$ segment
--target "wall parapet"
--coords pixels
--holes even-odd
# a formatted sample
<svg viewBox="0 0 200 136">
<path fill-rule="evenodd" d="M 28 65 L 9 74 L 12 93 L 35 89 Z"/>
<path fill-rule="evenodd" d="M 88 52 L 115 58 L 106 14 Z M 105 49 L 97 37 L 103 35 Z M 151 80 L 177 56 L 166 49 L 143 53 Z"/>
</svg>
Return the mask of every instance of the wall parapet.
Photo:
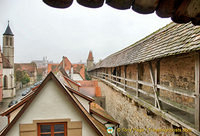
<svg viewBox="0 0 200 136">
<path fill-rule="evenodd" d="M 200 135 L 200 110 L 199 91 L 200 86 L 199 82 L 200 74 L 200 58 L 199 52 L 193 52 L 191 53 L 185 54 L 177 56 L 172 56 L 160 59 L 142 63 L 112 67 L 113 68 L 107 67 L 92 70 L 88 73 L 94 78 L 97 78 L 121 93 L 127 97 L 135 101 L 144 107 L 168 121 L 177 126 L 182 126 L 186 128 L 191 129 L 195 134 Z M 178 67 L 182 67 L 181 69 Z"/>
</svg>

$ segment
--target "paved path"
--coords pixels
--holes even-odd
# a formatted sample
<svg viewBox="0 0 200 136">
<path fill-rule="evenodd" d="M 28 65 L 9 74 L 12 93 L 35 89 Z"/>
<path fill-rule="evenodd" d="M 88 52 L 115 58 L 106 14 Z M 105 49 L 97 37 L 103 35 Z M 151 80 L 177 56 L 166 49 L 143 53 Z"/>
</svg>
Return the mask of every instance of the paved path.
<svg viewBox="0 0 200 136">
<path fill-rule="evenodd" d="M 9 103 L 13 100 L 19 100 L 24 96 L 21 95 L 22 93 L 26 88 L 19 90 L 16 92 L 16 96 L 13 98 L 9 98 L 3 99 L 3 100 L 0 104 L 0 113 L 4 111 L 8 108 Z M 4 117 L 0 116 L 0 131 L 6 126 L 8 121 L 7 118 L 8 117 Z"/>
</svg>

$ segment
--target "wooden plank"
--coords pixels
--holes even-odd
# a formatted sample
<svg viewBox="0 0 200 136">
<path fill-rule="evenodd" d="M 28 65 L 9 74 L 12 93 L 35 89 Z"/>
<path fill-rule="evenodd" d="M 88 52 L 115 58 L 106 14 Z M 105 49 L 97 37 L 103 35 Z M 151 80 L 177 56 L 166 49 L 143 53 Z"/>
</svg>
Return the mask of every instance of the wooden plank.
<svg viewBox="0 0 200 136">
<path fill-rule="evenodd" d="M 138 83 L 144 85 L 151 87 L 153 87 L 153 85 L 154 84 L 150 83 L 144 81 L 138 80 Z"/>
<path fill-rule="evenodd" d="M 172 88 L 158 84 L 157 83 L 157 87 L 160 89 L 161 89 L 174 93 L 182 95 L 189 97 L 195 98 L 195 93 L 191 92 L 188 92 L 185 90 Z"/>
<path fill-rule="evenodd" d="M 19 125 L 20 129 L 20 132 L 27 132 L 32 131 L 36 131 L 36 127 L 35 124 L 21 124 Z"/>
<path fill-rule="evenodd" d="M 70 122 L 68 126 L 69 129 L 74 129 L 77 128 L 75 129 L 82 128 L 82 122 L 80 121 L 72 121 L 74 122 Z"/>
<path fill-rule="evenodd" d="M 160 104 L 158 98 L 157 91 L 155 87 L 155 80 L 154 76 L 151 62 L 149 62 L 149 68 L 151 79 L 153 86 L 154 93 L 155 97 L 155 107 L 159 107 L 157 108 L 161 109 Z"/>
<path fill-rule="evenodd" d="M 138 92 L 139 88 L 139 82 L 138 84 L 139 78 L 139 64 L 137 64 L 137 69 L 136 82 L 136 97 L 139 97 L 139 90 Z"/>
<path fill-rule="evenodd" d="M 126 80 L 126 74 L 127 66 L 124 66 L 124 89 L 126 92 L 126 83 L 127 85 L 125 78 Z"/>
<path fill-rule="evenodd" d="M 200 65 L 199 61 L 200 61 L 199 57 L 199 53 L 196 53 L 195 56 L 195 91 L 196 95 L 195 102 L 195 127 L 199 132 L 200 128 L 200 100 L 199 96 L 200 92 Z"/>
<path fill-rule="evenodd" d="M 68 135 L 71 136 L 82 136 L 82 129 L 68 129 Z"/>
<path fill-rule="evenodd" d="M 158 60 L 157 62 L 156 60 L 155 71 L 155 88 L 158 98 L 160 94 L 160 90 L 157 86 L 160 82 L 160 60 Z M 161 102 L 160 104 L 161 109 L 162 107 Z"/>
<path fill-rule="evenodd" d="M 136 83 L 138 81 L 136 80 L 126 78 L 125 80 L 128 82 L 132 82 Z"/>
</svg>

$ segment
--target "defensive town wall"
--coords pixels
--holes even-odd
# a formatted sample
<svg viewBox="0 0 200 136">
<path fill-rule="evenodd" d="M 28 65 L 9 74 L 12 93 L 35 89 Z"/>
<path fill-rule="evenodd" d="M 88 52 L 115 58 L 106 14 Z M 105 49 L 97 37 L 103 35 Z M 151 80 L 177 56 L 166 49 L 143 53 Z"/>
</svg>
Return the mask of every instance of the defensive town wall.
<svg viewBox="0 0 200 136">
<path fill-rule="evenodd" d="M 102 91 L 102 96 L 106 96 L 106 111 L 114 117 L 120 124 L 120 128 L 118 129 L 120 136 L 133 136 L 137 135 L 141 136 L 145 135 L 152 136 L 172 136 L 174 135 L 191 136 L 200 134 L 196 128 L 197 122 L 195 121 L 196 115 L 195 114 L 198 109 L 195 105 L 195 72 L 197 76 L 199 61 L 199 52 L 191 52 L 183 54 L 166 57 L 141 63 L 105 68 L 101 68 L 90 71 L 90 75 L 95 79 L 98 79 L 98 84 Z"/>
</svg>

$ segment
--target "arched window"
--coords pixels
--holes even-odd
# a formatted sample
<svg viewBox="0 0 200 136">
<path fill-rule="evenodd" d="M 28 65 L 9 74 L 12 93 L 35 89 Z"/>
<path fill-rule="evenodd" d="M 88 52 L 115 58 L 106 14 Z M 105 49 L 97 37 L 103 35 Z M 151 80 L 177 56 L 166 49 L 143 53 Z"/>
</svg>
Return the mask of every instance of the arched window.
<svg viewBox="0 0 200 136">
<path fill-rule="evenodd" d="M 8 88 L 8 78 L 5 74 L 4 79 L 4 85 L 3 86 L 5 89 Z"/>
</svg>

